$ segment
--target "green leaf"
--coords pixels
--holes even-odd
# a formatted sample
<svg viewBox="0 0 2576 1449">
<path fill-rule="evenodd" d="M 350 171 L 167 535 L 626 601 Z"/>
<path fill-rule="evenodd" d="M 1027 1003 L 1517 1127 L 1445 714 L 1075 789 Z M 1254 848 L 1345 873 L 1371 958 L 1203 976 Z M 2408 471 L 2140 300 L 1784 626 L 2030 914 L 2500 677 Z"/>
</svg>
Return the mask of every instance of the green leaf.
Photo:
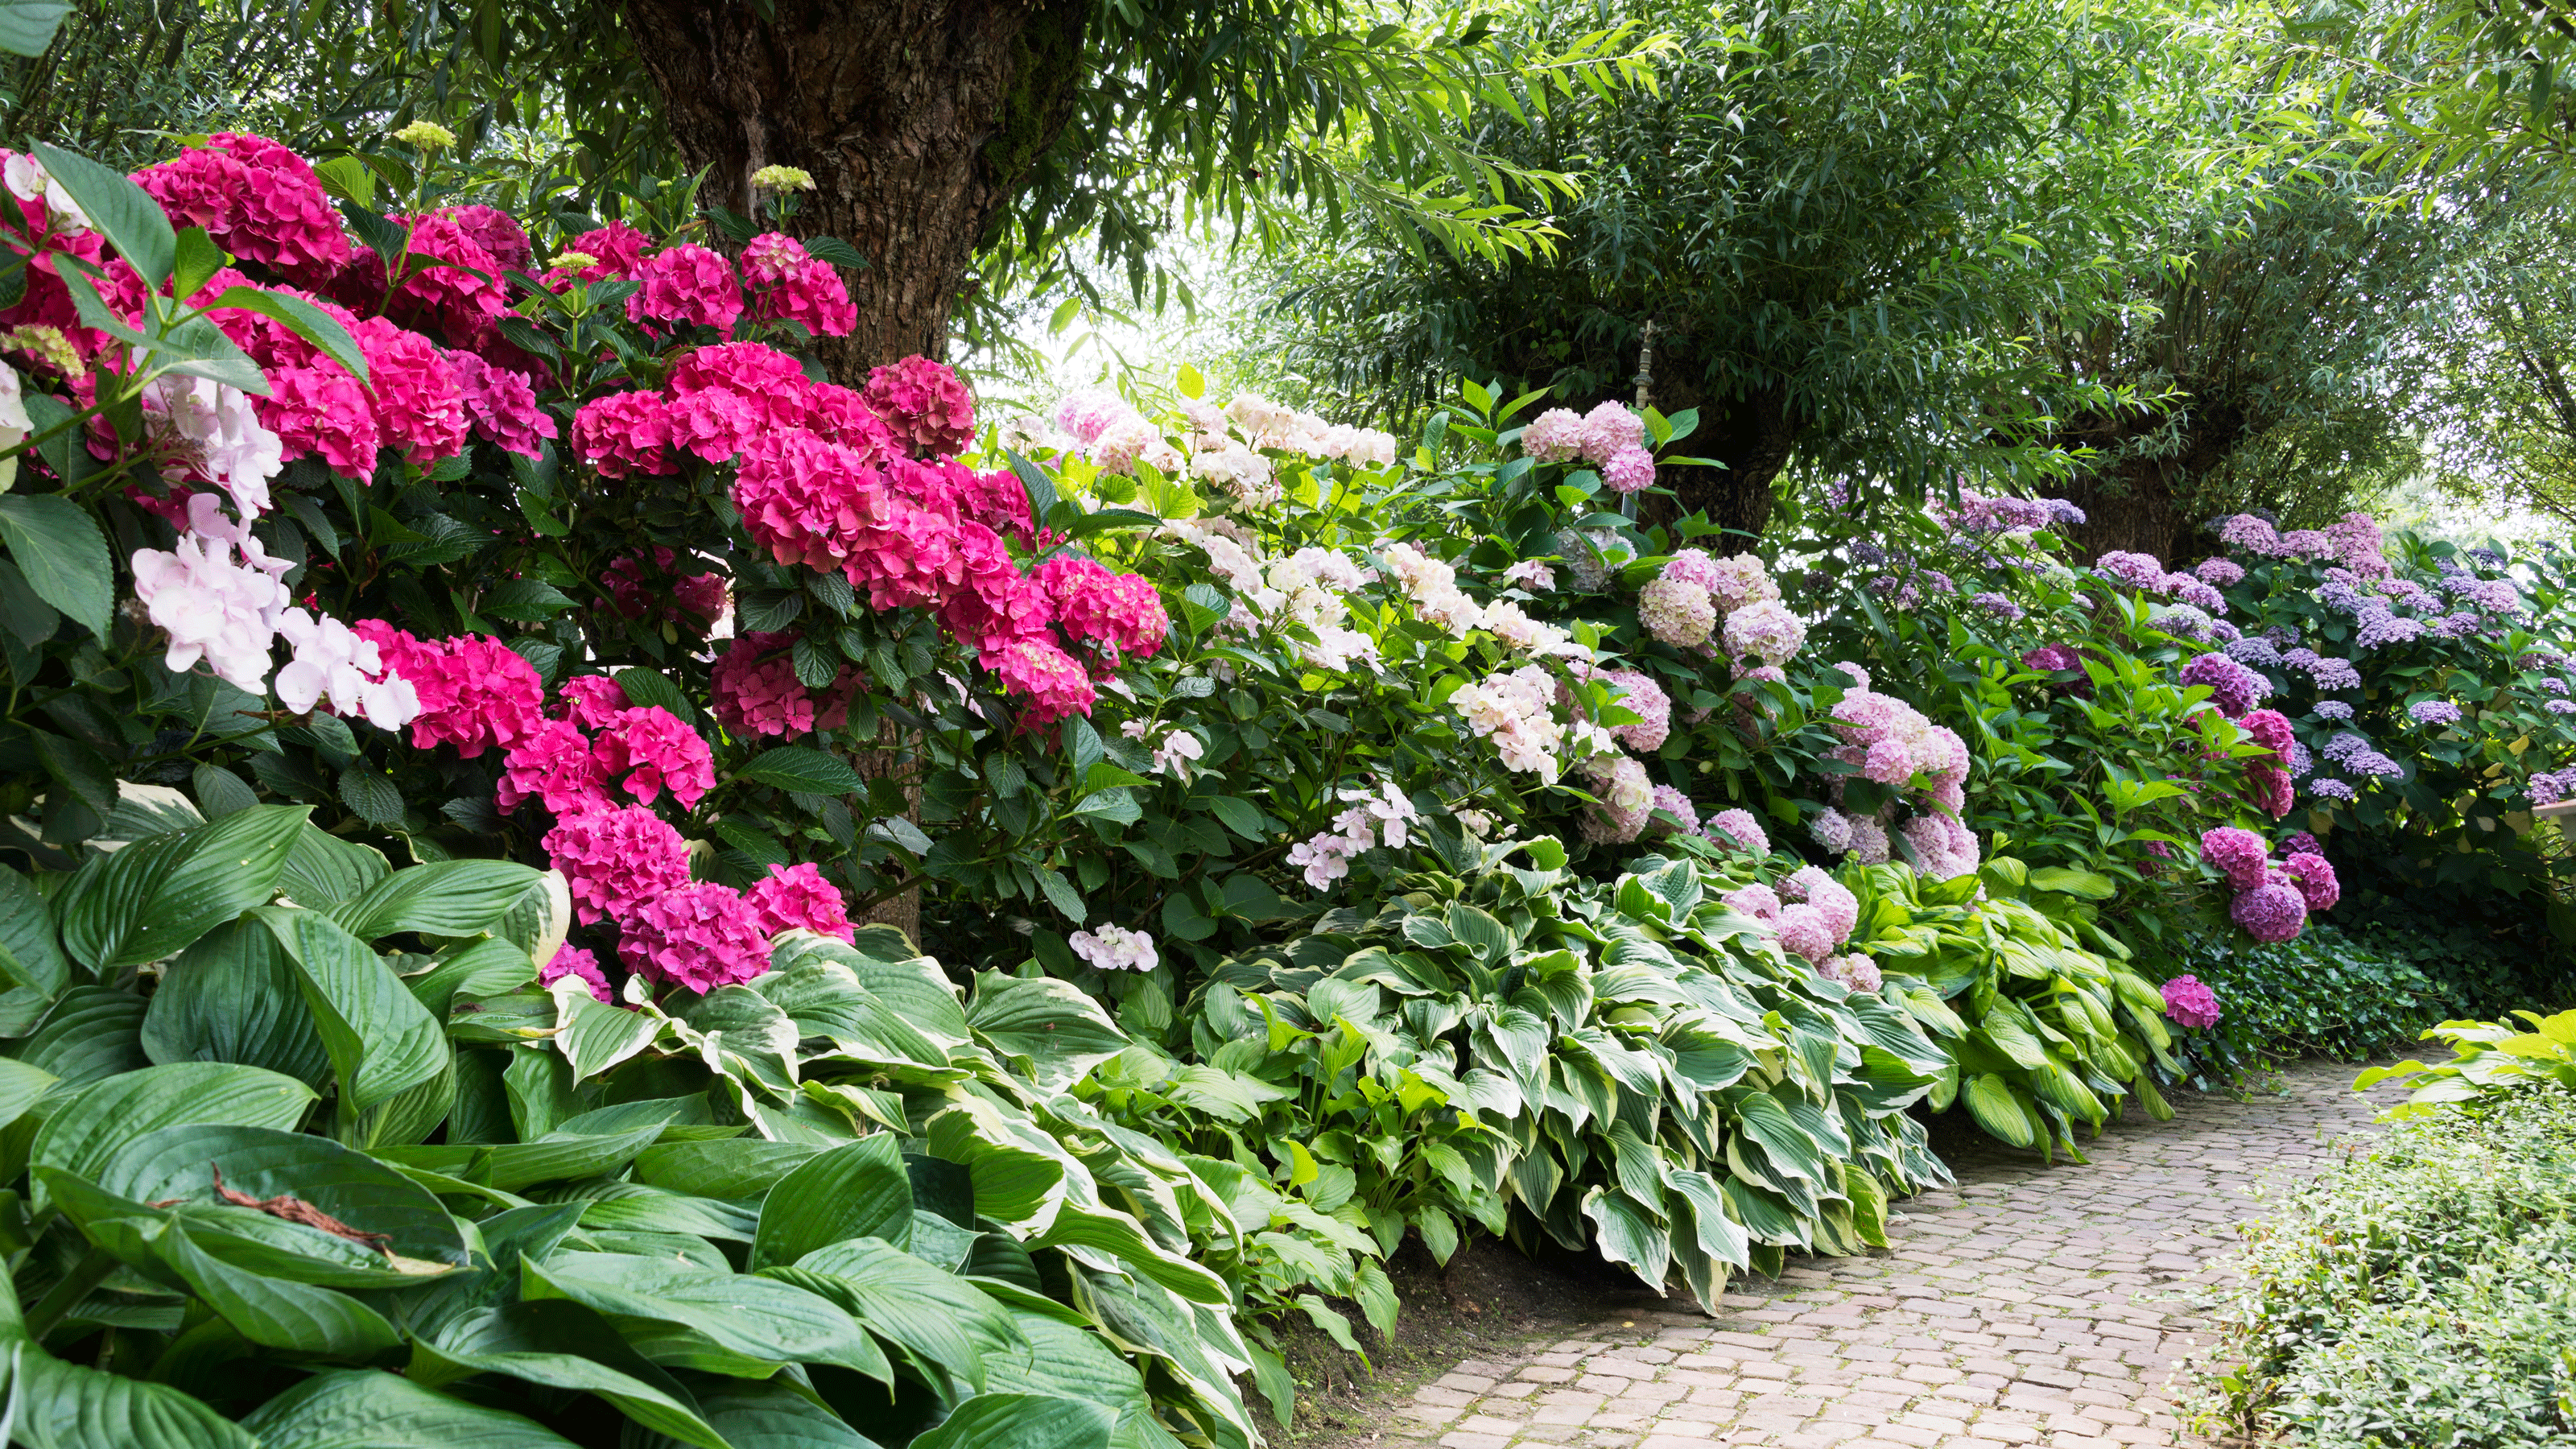
<svg viewBox="0 0 2576 1449">
<path fill-rule="evenodd" d="M 416 1343 L 407 1377 L 434 1389 L 476 1373 L 500 1375 L 542 1387 L 597 1395 L 642 1428 L 705 1449 L 737 1449 L 690 1404 L 688 1392 L 675 1378 L 631 1349 L 599 1314 L 563 1299 L 507 1303 L 442 1327 L 435 1343 Z"/>
<path fill-rule="evenodd" d="M 476 606 L 478 612 L 489 617 L 518 622 L 543 622 L 574 607 L 575 600 L 541 579 L 523 577 L 501 581 L 483 594 Z"/>
<path fill-rule="evenodd" d="M 521 1260 L 523 1299 L 569 1298 L 607 1317 L 641 1353 L 659 1364 L 760 1378 L 789 1362 L 837 1364 L 885 1381 L 891 1373 L 882 1354 L 840 1307 L 796 1287 L 757 1275 L 720 1272 L 676 1262 L 617 1254 L 560 1251 L 542 1263 Z"/>
<path fill-rule="evenodd" d="M 0 496 L 0 542 L 5 542 L 23 577 L 40 599 L 103 639 L 107 637 L 113 575 L 106 538 L 86 510 L 56 494 L 12 494 Z"/>
<path fill-rule="evenodd" d="M 41 56 L 48 48 L 61 21 L 71 8 L 69 0 L 0 0 L 0 51 L 28 57 Z"/>
<path fill-rule="evenodd" d="M 1985 1072 L 1970 1079 L 1961 1094 L 1973 1117 L 1986 1132 L 2015 1147 L 2031 1148 L 2039 1141 L 2039 1129 L 2019 1097 L 2001 1077 Z"/>
<path fill-rule="evenodd" d="M 209 307 L 248 310 L 274 319 L 332 359 L 362 385 L 370 381 L 363 349 L 336 317 L 300 297 L 253 287 L 237 286 L 228 289 L 210 303 Z"/>
<path fill-rule="evenodd" d="M 1000 1054 L 1029 1061 L 1040 1087 L 1053 1091 L 1069 1085 L 1092 1066 L 1124 1050 L 1130 1042 L 1092 998 L 1068 982 L 1052 977 L 1018 977 L 990 971 L 978 974 L 967 1015 L 975 1034 Z"/>
<path fill-rule="evenodd" d="M 568 991 L 558 994 L 562 1021 L 554 1042 L 570 1064 L 575 1079 L 586 1081 L 651 1046 L 661 1035 L 665 1024 L 661 1018 L 641 1011 L 627 1010 L 599 1002 L 586 991 Z"/>
<path fill-rule="evenodd" d="M 1107 1449 L 1119 1417 L 1103 1405 L 1067 1398 L 1021 1394 L 979 1394 L 965 1400 L 938 1426 L 912 1439 L 910 1449 Z"/>
<path fill-rule="evenodd" d="M 449 1051 L 442 1027 L 381 958 L 322 913 L 281 908 L 263 909 L 261 918 L 299 969 L 298 983 L 339 1082 L 344 1112 L 362 1112 L 436 1075 L 449 1063 Z M 394 879 L 436 867 L 395 873 Z"/>
<path fill-rule="evenodd" d="M 54 1111 L 34 1136 L 28 1159 L 31 1166 L 60 1168 L 93 1181 L 124 1145 L 147 1132 L 185 1123 L 293 1129 L 317 1095 L 296 1079 L 258 1067 L 189 1061 L 120 1074 L 90 1085 Z M 41 1182 L 32 1189 L 30 1205 L 40 1212 L 47 1202 Z"/>
<path fill-rule="evenodd" d="M 30 147 L 52 178 L 62 186 L 107 241 L 155 289 L 172 277 L 176 246 L 175 234 L 161 206 L 133 180 L 84 156 L 36 140 Z"/>
<path fill-rule="evenodd" d="M 54 913 L 26 878 L 7 866 L 0 866 L 0 950 L 5 950 L 11 973 L 31 984 L 45 997 L 57 996 L 70 982 L 70 968 L 57 943 Z"/>
<path fill-rule="evenodd" d="M 241 811 L 201 826 L 139 841 L 83 866 L 56 902 L 64 943 L 71 956 L 99 971 L 151 962 L 176 954 L 211 929 L 270 899 L 308 810 L 300 807 L 263 806 Z"/>
<path fill-rule="evenodd" d="M 445 936 L 465 936 L 487 931 L 541 880 L 542 872 L 513 862 L 489 860 L 459 860 L 424 864 L 389 873 L 357 896 L 329 906 L 324 914 L 362 942 L 401 932 L 423 932 Z"/>
<path fill-rule="evenodd" d="M 299 971 L 263 923 L 247 919 L 220 926 L 187 949 L 166 968 L 141 1026 L 141 1046 L 154 1063 L 213 1062 L 264 1068 L 317 1087 L 330 1079 L 331 1063 L 298 987 Z"/>
<path fill-rule="evenodd" d="M 274 1449 L 190 1396 L 172 1387 L 58 1361 L 27 1339 L 14 1293 L 0 1282 L 0 1369 L 6 1369 L 8 1403 L 14 1411 L 11 1442 L 32 1449 Z"/>
<path fill-rule="evenodd" d="M 16 1122 L 51 1089 L 57 1080 L 52 1074 L 19 1061 L 0 1059 L 0 1129 Z"/>
<path fill-rule="evenodd" d="M 101 1171 L 96 1183 L 102 1190 L 136 1202 L 152 1203 L 175 1199 L 197 1204 L 214 1201 L 213 1173 L 220 1170 L 225 1187 L 263 1199 L 287 1195 L 305 1201 L 355 1230 L 387 1234 L 393 1250 L 407 1257 L 460 1265 L 466 1261 L 465 1243 L 454 1220 L 433 1195 L 392 1167 L 324 1137 L 253 1127 L 183 1125 L 155 1130 L 125 1143 Z"/>
<path fill-rule="evenodd" d="M 988 1347 L 1006 1347 L 1025 1343 L 1013 1320 L 994 1301 L 965 1280 L 876 1238 L 859 1238 L 824 1247 L 806 1255 L 781 1275 L 840 1305 L 869 1329 L 980 1391 L 985 1385 L 984 1355 Z"/>
<path fill-rule="evenodd" d="M 818 750 L 802 746 L 786 746 L 768 749 L 744 764 L 737 773 L 742 779 L 800 793 L 834 796 L 856 793 L 863 787 L 860 778 L 845 762 Z"/>
<path fill-rule="evenodd" d="M 268 1400 L 242 1421 L 241 1428 L 256 1436 L 259 1449 L 487 1449 L 576 1449 L 572 1442 L 522 1416 L 455 1398 L 391 1373 L 363 1370 L 332 1370 L 316 1374 Z"/>
<path fill-rule="evenodd" d="M 69 989 L 45 1017 L 43 1026 L 16 1051 L 17 1060 L 76 1085 L 147 1066 L 139 1040 L 139 1029 L 147 1004 L 132 992 L 104 986 L 80 986 Z"/>
<path fill-rule="evenodd" d="M 391 869 L 382 852 L 371 847 L 341 840 L 307 823 L 298 834 L 279 881 L 280 889 L 295 903 L 316 910 L 359 895 L 387 875 Z"/>
<path fill-rule="evenodd" d="M 1265 838 L 1261 813 L 1248 801 L 1232 796 L 1210 797 L 1205 803 L 1212 813 L 1216 814 L 1226 827 L 1245 840 L 1260 841 Z"/>
<path fill-rule="evenodd" d="M 2108 878 L 2092 872 L 2060 867 L 2046 867 L 2030 871 L 2029 884 L 2032 888 L 2077 896 L 2083 899 L 2097 901 L 2109 899 L 2117 893 L 2117 885 Z"/>
<path fill-rule="evenodd" d="M 876 1238 L 899 1244 L 907 1239 L 914 1205 L 912 1187 L 891 1134 L 875 1134 L 819 1154 L 790 1171 L 768 1194 L 750 1257 L 751 1269 L 795 1263 L 818 1249 L 853 1238 Z"/>
<path fill-rule="evenodd" d="M 383 770 L 361 760 L 353 762 L 342 771 L 339 780 L 339 796 L 360 818 L 379 826 L 400 825 L 404 812 L 404 801 L 400 792 Z"/>
<path fill-rule="evenodd" d="M 1223 1280 L 1201 1265 L 1163 1250 L 1146 1238 L 1138 1222 L 1123 1214 L 1084 1208 L 1069 1202 L 1061 1204 L 1049 1228 L 1026 1246 L 1069 1246 L 1086 1248 L 1109 1255 L 1132 1267 L 1139 1277 L 1193 1302 L 1215 1305 L 1231 1301 Z"/>
<path fill-rule="evenodd" d="M 1596 1186 L 1586 1195 L 1580 1211 L 1595 1224 L 1595 1247 L 1605 1259 L 1630 1267 L 1644 1283 L 1659 1290 L 1663 1287 L 1669 1265 L 1670 1244 L 1666 1229 L 1625 1194 Z"/>
<path fill-rule="evenodd" d="M 192 1241 L 184 1227 L 175 1223 L 161 1233 L 155 1252 L 207 1305 L 252 1343 L 295 1353 L 361 1361 L 395 1346 L 401 1338 L 389 1322 L 354 1298 L 330 1289 L 263 1276 L 219 1262 Z"/>
</svg>

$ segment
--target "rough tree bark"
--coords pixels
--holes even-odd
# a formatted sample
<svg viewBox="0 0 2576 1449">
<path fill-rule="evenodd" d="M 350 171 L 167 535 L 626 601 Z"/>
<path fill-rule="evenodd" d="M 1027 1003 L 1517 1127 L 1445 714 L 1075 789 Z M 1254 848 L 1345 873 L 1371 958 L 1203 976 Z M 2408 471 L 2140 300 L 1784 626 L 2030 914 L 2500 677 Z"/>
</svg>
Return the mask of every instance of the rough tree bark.
<svg viewBox="0 0 2576 1449">
<path fill-rule="evenodd" d="M 763 165 L 791 165 L 812 173 L 818 189 L 803 198 L 793 231 L 843 237 L 869 264 L 848 279 L 859 322 L 847 339 L 823 339 L 818 350 L 838 381 L 855 382 L 872 366 L 912 354 L 945 357 L 949 322 L 979 245 L 989 238 L 1016 188 L 1065 128 L 1084 77 L 1083 40 L 1092 6 L 1085 0 L 731 0 L 620 0 L 639 59 L 663 100 L 664 122 L 689 165 L 709 168 L 703 198 L 742 213 L 748 210 L 747 178 Z"/>
<path fill-rule="evenodd" d="M 1661 469 L 1658 481 L 1674 490 L 1674 500 L 1659 500 L 1649 522 L 1664 523 L 1694 512 L 1703 512 L 1718 525 L 1750 535 L 1762 534 L 1773 511 L 1772 483 L 1790 459 L 1800 431 L 1798 420 L 1789 415 L 1781 387 L 1732 398 L 1710 398 L 1692 381 L 1663 382 L 1660 364 L 1650 403 L 1668 415 L 1696 407 L 1700 420 L 1694 432 L 1676 446 L 1681 452 L 1725 463 L 1723 468 L 1686 466 Z"/>
<path fill-rule="evenodd" d="M 2173 565 L 2188 558 L 2199 545 L 2200 520 L 2186 515 L 2201 480 L 2220 467 L 2257 430 L 2245 410 L 2222 397 L 2195 397 L 2181 423 L 2183 434 L 2179 448 L 2151 455 L 2125 451 L 2139 437 L 2159 429 L 2163 421 L 2143 414 L 2120 417 L 2094 416 L 2077 419 L 2055 439 L 2066 446 L 2089 446 L 2108 456 L 2106 462 L 2069 480 L 2063 494 L 2087 512 L 2087 523 L 2073 530 L 2073 540 L 2087 558 L 2111 551 L 2143 552 Z"/>
</svg>

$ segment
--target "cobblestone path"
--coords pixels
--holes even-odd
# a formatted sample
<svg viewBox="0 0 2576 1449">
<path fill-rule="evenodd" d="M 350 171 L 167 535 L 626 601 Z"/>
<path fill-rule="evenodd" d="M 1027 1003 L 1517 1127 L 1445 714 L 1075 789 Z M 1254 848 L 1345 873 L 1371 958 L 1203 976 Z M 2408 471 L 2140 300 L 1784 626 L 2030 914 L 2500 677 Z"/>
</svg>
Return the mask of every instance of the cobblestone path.
<svg viewBox="0 0 2576 1449">
<path fill-rule="evenodd" d="M 2307 1175 L 2321 1165 L 2325 1138 L 2366 1126 L 2378 1104 L 2348 1089 L 2357 1067 L 2307 1062 L 2287 1072 L 2288 1097 L 2177 1097 L 2175 1120 L 2157 1125 L 2135 1114 L 2085 1146 L 2092 1165 L 2051 1167 L 1998 1147 L 1953 1154 L 1958 1186 L 1904 1202 L 1888 1233 L 1893 1251 L 1863 1259 L 1793 1259 L 1781 1279 L 1737 1282 L 1714 1321 L 1680 1299 L 1676 1311 L 1636 1314 L 1509 1363 L 1471 1360 L 1415 1393 L 1377 1442 L 1386 1449 L 1535 1449 L 1709 1449 L 1713 1445 L 1841 1446 L 1845 1449 L 1984 1449 L 2196 1444 L 2171 1413 L 2173 1369 L 2195 1347 L 2192 1286 L 2215 1279 L 2214 1259 L 2237 1241 L 2231 1225 L 2260 1211 L 2246 1194 L 2257 1181 Z"/>
</svg>

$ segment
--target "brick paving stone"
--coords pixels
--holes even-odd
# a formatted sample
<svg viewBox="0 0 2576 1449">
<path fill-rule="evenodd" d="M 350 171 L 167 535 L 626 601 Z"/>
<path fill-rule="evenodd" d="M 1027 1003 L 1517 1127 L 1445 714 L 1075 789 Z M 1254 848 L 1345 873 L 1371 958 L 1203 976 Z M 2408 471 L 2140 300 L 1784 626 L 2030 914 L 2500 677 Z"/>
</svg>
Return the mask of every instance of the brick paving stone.
<svg viewBox="0 0 2576 1449">
<path fill-rule="evenodd" d="M 1685 1299 L 1510 1358 L 1467 1360 L 1412 1394 L 1372 1449 L 1700 1449 L 1758 1445 L 1783 1449 L 2161 1449 L 2204 1445 L 2173 1417 L 2177 1375 L 2202 1343 L 2193 1295 L 2214 1284 L 2238 1222 L 2261 1211 L 2247 1189 L 2318 1170 L 2325 1138 L 2366 1128 L 2378 1104 L 2348 1089 L 2355 1067 L 2311 1062 L 2283 1073 L 2284 1091 L 2248 1101 L 2174 1093 L 2175 1120 L 2158 1124 L 2135 1114 L 2085 1146 L 2093 1164 L 2047 1166 L 1995 1143 L 1970 1146 L 1952 1160 L 1959 1183 L 1897 1204 L 1889 1224 L 1890 1251 L 1859 1259 L 1793 1259 L 1779 1279 L 1732 1283 L 1713 1321 Z"/>
</svg>

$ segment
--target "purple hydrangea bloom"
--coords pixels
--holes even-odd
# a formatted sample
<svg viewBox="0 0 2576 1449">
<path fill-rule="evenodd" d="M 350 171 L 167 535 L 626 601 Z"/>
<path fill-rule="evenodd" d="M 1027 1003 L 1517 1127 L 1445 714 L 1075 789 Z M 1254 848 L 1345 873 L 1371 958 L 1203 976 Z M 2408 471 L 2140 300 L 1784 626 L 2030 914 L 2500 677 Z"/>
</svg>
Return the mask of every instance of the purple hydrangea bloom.
<svg viewBox="0 0 2576 1449">
<path fill-rule="evenodd" d="M 2219 588 L 2231 587 L 2245 577 L 2245 571 L 2241 565 L 2222 557 L 2212 557 L 2195 566 L 2193 572 L 2207 584 Z"/>
<path fill-rule="evenodd" d="M 2545 708 L 2550 712 L 2557 714 L 2576 714 L 2576 700 L 2562 699 L 2551 699 L 2545 702 Z"/>
<path fill-rule="evenodd" d="M 2344 781 L 2328 777 L 2321 777 L 2309 782 L 2308 789 L 2312 797 L 2348 801 L 2357 797 L 2353 787 Z"/>
<path fill-rule="evenodd" d="M 2314 763 L 2313 755 L 2304 743 L 2293 740 L 2288 747 L 2286 762 L 2293 777 L 2305 778 L 2312 770 Z"/>
<path fill-rule="evenodd" d="M 2205 638 L 2212 622 L 2208 616 L 2198 608 L 2185 604 L 2156 606 L 2149 620 L 2153 626 L 2174 637 L 2198 641 Z"/>
<path fill-rule="evenodd" d="M 2217 827 L 2204 832 L 2201 837 L 2202 860 L 2225 875 L 2231 888 L 2241 891 L 2263 883 L 2270 849 L 2260 836 L 2251 831 L 2236 827 Z"/>
<path fill-rule="evenodd" d="M 2206 641 L 2222 644 L 2233 644 L 2244 637 L 2240 628 L 2225 620 L 2212 620 L 2205 631 Z"/>
<path fill-rule="evenodd" d="M 2361 678 L 2355 665 L 2344 659 L 2320 657 L 2308 666 L 2308 671 L 2320 692 L 2360 688 Z"/>
<path fill-rule="evenodd" d="M 2270 685 L 2267 679 L 2224 653 L 2197 655 L 2183 665 L 2177 676 L 2177 682 L 2184 687 L 2207 686 L 2212 690 L 2212 702 L 2221 713 L 2232 719 L 2241 716 L 2269 695 Z"/>
<path fill-rule="evenodd" d="M 2408 706 L 2408 715 L 2419 723 L 2431 725 L 2445 725 L 2459 722 L 2464 717 L 2460 707 L 2450 701 L 2429 699 L 2416 702 Z"/>
<path fill-rule="evenodd" d="M 2315 592 L 2319 602 L 2339 613 L 2351 616 L 2360 614 L 2366 605 L 2358 589 L 2349 582 L 2333 581 L 2323 585 Z"/>
<path fill-rule="evenodd" d="M 2020 621 L 2026 614 L 2024 608 L 2004 594 L 1991 591 L 1984 591 L 1972 595 L 1969 600 L 1970 604 L 2008 623 Z"/>
<path fill-rule="evenodd" d="M 1849 546 L 1850 553 L 1857 562 L 1869 567 L 1883 566 L 1889 560 L 1886 551 L 1875 544 L 1865 540 L 1855 540 Z"/>
<path fill-rule="evenodd" d="M 2505 556 L 2499 551 L 2489 547 L 2482 546 L 2466 550 L 2469 557 L 2494 567 L 2502 567 L 2506 562 Z"/>
<path fill-rule="evenodd" d="M 2552 694 L 2563 696 L 2569 693 L 2569 683 L 2563 678 L 2553 676 L 2544 678 L 2540 682 L 2540 687 Z"/>
<path fill-rule="evenodd" d="M 2161 563 L 2151 555 L 2123 551 L 2109 551 L 2100 556 L 2094 563 L 2095 571 L 2134 590 L 2149 592 L 2161 591 L 2166 575 Z"/>
<path fill-rule="evenodd" d="M 2455 639 L 2471 637 L 2478 633 L 2483 625 L 2483 621 L 2478 615 L 2467 613 L 2455 613 L 2435 621 L 2429 625 L 2429 631 L 2439 637 Z"/>
<path fill-rule="evenodd" d="M 2190 575 L 2177 573 L 2168 579 L 2172 592 L 2184 603 L 2213 616 L 2225 614 L 2227 608 L 2226 601 L 2216 588 Z"/>
<path fill-rule="evenodd" d="M 2353 718 L 2354 712 L 2353 706 L 2347 702 L 2336 700 L 2320 700 L 2313 708 L 2314 718 L 2331 722 L 2345 722 Z"/>
<path fill-rule="evenodd" d="M 2279 668 L 2284 662 L 2281 653 L 2269 639 L 2261 636 L 2245 636 L 2227 644 L 2224 651 L 2227 655 L 2246 665 L 2262 668 Z"/>
<path fill-rule="evenodd" d="M 2576 765 L 2558 771 L 2535 774 L 2530 779 L 2527 787 L 2534 804 L 2551 804 L 2567 798 L 2571 793 L 2576 793 Z"/>
<path fill-rule="evenodd" d="M 2069 526 L 2081 526 L 2087 522 L 2086 511 L 2066 498 L 2043 499 L 2053 522 Z"/>
<path fill-rule="evenodd" d="M 2360 614 L 2360 626 L 2356 639 L 2356 647 L 2365 651 L 2397 643 L 2411 642 L 2425 633 L 2425 625 L 2419 621 L 2399 617 L 2383 605 L 2374 603 Z"/>
<path fill-rule="evenodd" d="M 2231 917 L 2259 942 L 2276 943 L 2294 939 L 2303 927 L 2307 913 L 2306 901 L 2299 891 L 2289 884 L 2264 883 L 2239 894 L 2230 910 Z"/>
</svg>

